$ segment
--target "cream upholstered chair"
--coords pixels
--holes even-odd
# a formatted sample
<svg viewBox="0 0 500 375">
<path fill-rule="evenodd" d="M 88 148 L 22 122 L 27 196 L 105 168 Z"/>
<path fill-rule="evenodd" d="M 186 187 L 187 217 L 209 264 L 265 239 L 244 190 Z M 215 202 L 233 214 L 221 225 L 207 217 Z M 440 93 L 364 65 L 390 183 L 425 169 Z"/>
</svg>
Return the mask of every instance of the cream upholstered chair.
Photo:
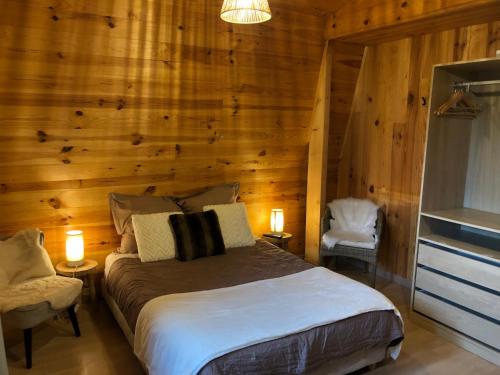
<svg viewBox="0 0 500 375">
<path fill-rule="evenodd" d="M 332 260 L 334 269 L 336 266 L 336 257 L 340 256 L 357 259 L 366 262 L 368 268 L 371 268 L 370 277 L 370 283 L 372 287 L 375 287 L 377 265 L 378 253 L 383 230 L 385 217 L 382 208 L 378 208 L 374 234 L 375 236 L 374 241 L 368 246 L 364 246 L 361 242 L 360 244 L 339 242 L 332 247 L 327 245 L 323 239 L 322 241 L 320 251 L 320 264 L 324 266 L 328 266 L 329 261 Z M 332 217 L 331 209 L 327 207 L 322 218 L 321 227 L 321 232 L 322 236 L 330 230 L 330 224 Z"/>
<path fill-rule="evenodd" d="M 48 299 L 57 294 L 59 300 L 63 300 L 70 301 L 55 309 L 53 308 L 49 301 L 41 301 L 37 303 L 20 306 L 13 309 L 5 308 L 9 311 L 2 312 L 2 322 L 5 326 L 24 330 L 24 341 L 26 364 L 27 369 L 32 368 L 32 328 L 49 319 L 63 312 L 67 312 L 71 321 L 75 336 L 80 337 L 80 331 L 77 318 L 75 311 L 76 299 L 81 290 L 81 282 L 80 280 L 69 283 L 60 276 L 53 276 L 43 277 L 43 284 L 46 288 L 43 293 Z M 0 298 L 9 299 L 14 299 L 17 297 L 9 297 L 13 294 L 8 287 L 0 290 Z M 24 290 L 30 290 L 30 284 L 37 284 L 37 279 L 30 279 L 17 285 L 17 287 L 22 286 Z M 44 238 L 43 232 L 39 232 L 39 243 L 43 248 Z M 21 297 L 27 300 L 31 299 L 25 295 Z M 34 288 L 32 293 L 36 293 L 36 288 Z M 0 307 L 4 307 L 3 303 Z"/>
</svg>

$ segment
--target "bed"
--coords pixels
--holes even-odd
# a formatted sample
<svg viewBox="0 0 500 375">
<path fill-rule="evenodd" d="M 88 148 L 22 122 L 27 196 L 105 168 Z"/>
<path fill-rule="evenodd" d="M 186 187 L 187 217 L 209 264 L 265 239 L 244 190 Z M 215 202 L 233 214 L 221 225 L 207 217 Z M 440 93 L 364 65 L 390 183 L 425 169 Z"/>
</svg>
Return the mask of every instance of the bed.
<svg viewBox="0 0 500 375">
<path fill-rule="evenodd" d="M 396 359 L 403 337 L 403 324 L 397 309 L 389 302 L 385 305 L 379 293 L 354 281 L 311 264 L 262 240 L 258 240 L 255 246 L 229 249 L 225 255 L 202 258 L 189 262 L 180 262 L 174 259 L 143 264 L 136 254 L 111 254 L 106 258 L 103 294 L 116 319 L 147 372 L 152 373 L 196 373 L 202 375 L 225 374 L 292 374 L 313 373 L 344 374 L 384 360 L 390 354 Z M 360 291 L 362 301 L 377 297 L 385 307 L 349 311 L 348 304 L 337 304 L 339 310 L 345 310 L 339 319 L 321 320 L 321 312 L 310 308 L 304 312 L 300 310 L 302 304 L 294 302 L 293 306 L 286 306 L 287 297 L 281 288 L 300 287 L 318 290 L 318 298 L 327 299 L 323 286 L 312 287 L 306 282 L 321 283 L 322 278 L 309 280 L 313 274 L 324 276 L 327 271 L 332 283 L 348 294 L 351 287 Z M 221 312 L 215 310 L 235 296 L 241 296 L 242 301 L 251 301 L 246 312 L 252 319 L 261 312 L 268 315 L 259 318 L 263 324 L 273 324 L 277 319 L 281 324 L 274 324 L 270 330 L 276 329 L 275 335 L 248 342 L 236 336 L 251 335 L 256 331 L 255 326 L 246 327 L 237 312 L 228 308 L 227 327 L 236 333 L 221 332 L 220 337 L 244 341 L 246 345 L 234 344 L 233 349 L 217 350 L 217 336 L 220 330 L 210 331 L 215 323 L 208 320 Z M 197 301 L 205 299 L 206 304 L 201 307 L 210 316 L 198 319 L 193 325 L 184 327 L 180 336 L 169 336 L 165 333 L 152 334 L 156 321 L 174 319 L 193 313 L 188 309 L 178 314 L 175 306 L 196 306 Z M 195 362 L 197 343 L 208 342 L 213 354 L 200 353 L 202 360 L 192 368 L 172 366 L 172 361 L 182 363 L 182 356 Z M 270 304 L 258 306 L 262 298 L 285 301 L 275 308 Z M 205 338 L 193 328 L 199 323 L 209 331 Z M 157 354 L 168 347 L 179 350 L 170 357 L 166 353 Z M 181 319 L 170 328 L 179 330 L 186 319 Z M 280 331 L 280 325 L 294 327 L 285 333 Z M 308 302 L 304 293 L 304 310 Z M 279 312 L 281 317 L 272 316 Z M 297 295 L 289 298 L 302 298 Z"/>
</svg>

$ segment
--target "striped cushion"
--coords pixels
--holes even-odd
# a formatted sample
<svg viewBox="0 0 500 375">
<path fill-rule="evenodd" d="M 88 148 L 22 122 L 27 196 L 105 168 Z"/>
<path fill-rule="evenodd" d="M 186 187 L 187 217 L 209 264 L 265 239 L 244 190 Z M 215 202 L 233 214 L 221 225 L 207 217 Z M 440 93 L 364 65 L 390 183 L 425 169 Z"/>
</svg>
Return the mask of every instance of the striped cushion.
<svg viewBox="0 0 500 375">
<path fill-rule="evenodd" d="M 169 217 L 175 237 L 176 245 L 176 259 L 183 261 L 190 261 L 202 257 L 224 254 L 225 248 L 217 214 L 213 209 L 209 211 L 189 214 L 176 214 Z"/>
</svg>

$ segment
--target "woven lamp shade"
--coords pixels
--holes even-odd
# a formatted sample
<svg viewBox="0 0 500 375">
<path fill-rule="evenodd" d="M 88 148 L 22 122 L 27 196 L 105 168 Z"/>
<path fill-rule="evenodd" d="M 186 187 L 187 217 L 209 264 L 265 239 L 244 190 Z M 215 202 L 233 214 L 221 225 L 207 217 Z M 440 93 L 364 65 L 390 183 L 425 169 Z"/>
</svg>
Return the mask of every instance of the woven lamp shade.
<svg viewBox="0 0 500 375">
<path fill-rule="evenodd" d="M 220 15 L 222 20 L 232 23 L 243 24 L 253 24 L 267 21 L 271 19 L 271 11 L 267 0 L 224 0 Z"/>
</svg>

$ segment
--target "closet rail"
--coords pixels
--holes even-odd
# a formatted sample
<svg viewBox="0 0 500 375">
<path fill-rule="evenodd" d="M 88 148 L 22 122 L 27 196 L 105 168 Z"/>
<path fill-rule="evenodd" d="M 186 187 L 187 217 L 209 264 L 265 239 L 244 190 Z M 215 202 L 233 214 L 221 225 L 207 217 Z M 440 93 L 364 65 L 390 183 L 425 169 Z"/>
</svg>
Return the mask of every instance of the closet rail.
<svg viewBox="0 0 500 375">
<path fill-rule="evenodd" d="M 500 84 L 500 80 L 489 80 L 487 81 L 473 81 L 461 82 L 457 82 L 451 85 L 453 87 L 463 87 L 476 86 L 489 85 Z"/>
<path fill-rule="evenodd" d="M 500 95 L 500 89 L 496 89 L 491 91 L 472 91 L 470 87 L 490 86 L 495 85 L 500 85 L 500 80 L 490 80 L 486 81 L 476 81 L 460 82 L 456 82 L 450 86 L 456 89 L 459 88 L 465 89 L 464 92 L 471 92 L 477 96 L 496 96 Z"/>
</svg>

